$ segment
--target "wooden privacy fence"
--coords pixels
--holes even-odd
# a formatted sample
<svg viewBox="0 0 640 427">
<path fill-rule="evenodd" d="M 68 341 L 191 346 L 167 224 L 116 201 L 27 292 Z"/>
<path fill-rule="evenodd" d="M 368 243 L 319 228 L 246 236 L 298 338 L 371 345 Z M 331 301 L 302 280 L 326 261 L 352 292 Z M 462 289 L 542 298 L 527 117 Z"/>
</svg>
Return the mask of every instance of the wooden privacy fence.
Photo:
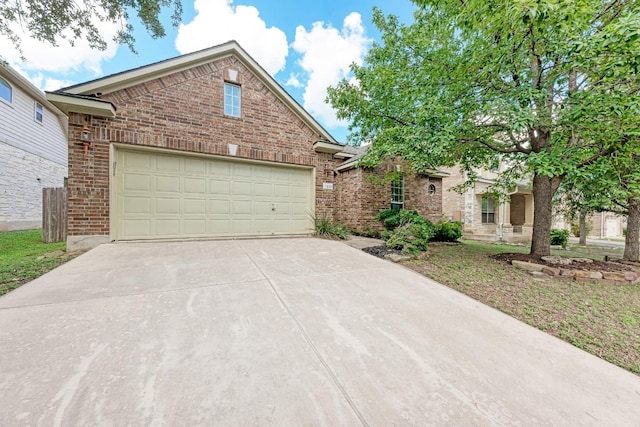
<svg viewBox="0 0 640 427">
<path fill-rule="evenodd" d="M 61 187 L 59 188 L 43 188 L 43 222 L 42 239 L 44 243 L 62 242 L 66 240 L 67 232 L 67 192 L 66 188 Z"/>
</svg>

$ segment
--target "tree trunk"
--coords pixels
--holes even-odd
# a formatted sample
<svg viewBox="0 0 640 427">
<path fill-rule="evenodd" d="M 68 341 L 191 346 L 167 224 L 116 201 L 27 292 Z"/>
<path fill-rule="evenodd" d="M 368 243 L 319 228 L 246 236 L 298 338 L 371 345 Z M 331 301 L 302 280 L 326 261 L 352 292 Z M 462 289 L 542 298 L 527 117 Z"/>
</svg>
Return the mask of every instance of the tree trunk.
<svg viewBox="0 0 640 427">
<path fill-rule="evenodd" d="M 553 196 L 561 181 L 561 177 L 550 178 L 546 176 L 542 176 L 534 175 L 533 182 L 534 214 L 532 241 L 530 251 L 530 255 L 542 256 L 546 256 L 550 255 L 550 235 L 552 220 L 552 204 Z"/>
<path fill-rule="evenodd" d="M 640 261 L 640 199 L 631 199 L 629 202 L 629 210 L 628 214 L 626 235 L 625 242 L 625 248 L 623 258 L 624 260 L 633 261 Z"/>
<path fill-rule="evenodd" d="M 587 233 L 586 226 L 586 219 L 587 215 L 585 211 L 581 210 L 579 216 L 579 245 L 584 246 L 586 246 Z"/>
</svg>

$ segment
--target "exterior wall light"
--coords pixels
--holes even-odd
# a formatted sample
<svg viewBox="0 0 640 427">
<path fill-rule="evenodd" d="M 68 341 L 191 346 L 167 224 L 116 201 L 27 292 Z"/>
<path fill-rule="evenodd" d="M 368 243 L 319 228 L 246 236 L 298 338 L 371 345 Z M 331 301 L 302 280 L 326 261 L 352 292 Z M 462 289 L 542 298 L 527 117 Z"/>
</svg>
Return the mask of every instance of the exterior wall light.
<svg viewBox="0 0 640 427">
<path fill-rule="evenodd" d="M 81 143 L 84 147 L 85 155 L 86 158 L 88 156 L 88 152 L 89 148 L 92 148 L 92 144 L 90 136 L 90 130 L 89 128 L 85 126 L 82 130 L 80 137 L 81 141 Z"/>
</svg>

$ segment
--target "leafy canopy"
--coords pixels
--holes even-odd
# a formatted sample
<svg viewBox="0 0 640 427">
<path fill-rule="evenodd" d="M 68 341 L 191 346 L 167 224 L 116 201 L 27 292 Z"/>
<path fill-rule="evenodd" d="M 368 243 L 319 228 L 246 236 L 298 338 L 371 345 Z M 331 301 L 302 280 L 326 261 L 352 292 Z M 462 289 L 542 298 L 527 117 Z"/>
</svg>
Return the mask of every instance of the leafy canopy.
<svg viewBox="0 0 640 427">
<path fill-rule="evenodd" d="M 85 0 L 81 1 L 59 0 L 44 1 L 34 0 L 9 0 L 0 2 L 0 36 L 10 39 L 16 48 L 21 52 L 21 39 L 16 30 L 21 28 L 37 40 L 56 45 L 62 38 L 73 45 L 74 40 L 82 38 L 87 40 L 91 48 L 103 50 L 107 47 L 106 41 L 101 35 L 96 25 L 99 22 L 110 22 L 118 25 L 119 29 L 114 39 L 117 43 L 126 45 L 135 52 L 134 46 L 133 27 L 129 21 L 130 13 L 135 13 L 146 29 L 155 39 L 165 36 L 165 29 L 158 17 L 163 7 L 173 7 L 172 23 L 175 27 L 180 23 L 182 12 L 182 0 Z"/>
<path fill-rule="evenodd" d="M 489 167 L 497 152 L 506 157 L 511 167 L 503 177 L 512 185 L 517 176 L 528 174 L 560 178 L 626 145 L 625 139 L 580 139 L 580 134 L 598 132 L 600 113 L 638 114 L 638 69 L 640 65 L 640 10 L 638 1 L 562 0 L 413 0 L 418 6 L 412 24 L 404 25 L 394 16 L 385 16 L 379 9 L 374 10 L 374 22 L 382 34 L 382 42 L 373 46 L 362 66 L 352 65 L 355 81 L 344 80 L 329 90 L 328 99 L 337 110 L 339 118 L 350 120 L 350 142 L 374 142 L 365 163 L 373 166 L 387 156 L 406 158 L 418 169 L 457 164 L 471 172 L 478 167 Z"/>
</svg>

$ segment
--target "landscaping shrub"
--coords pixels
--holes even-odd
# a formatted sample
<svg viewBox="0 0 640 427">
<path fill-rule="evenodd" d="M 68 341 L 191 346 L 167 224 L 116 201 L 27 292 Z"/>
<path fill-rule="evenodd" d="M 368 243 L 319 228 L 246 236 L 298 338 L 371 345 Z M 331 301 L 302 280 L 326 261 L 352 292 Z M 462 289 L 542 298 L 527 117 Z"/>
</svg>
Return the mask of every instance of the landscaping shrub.
<svg viewBox="0 0 640 427">
<path fill-rule="evenodd" d="M 444 219 L 442 219 L 434 225 L 434 232 L 431 241 L 444 242 L 454 242 L 458 240 L 462 235 L 462 230 L 463 226 L 461 221 L 451 221 Z"/>
<path fill-rule="evenodd" d="M 557 245 L 561 246 L 566 249 L 568 241 L 569 231 L 565 229 L 552 229 L 550 235 L 551 233 L 551 245 Z"/>
<path fill-rule="evenodd" d="M 580 237 L 580 227 L 579 222 L 575 221 L 573 223 L 572 221 L 570 225 L 571 229 L 571 234 L 575 237 Z M 593 228 L 592 222 L 588 221 L 587 221 L 585 225 L 586 227 L 586 233 L 588 236 L 591 232 Z"/>
<path fill-rule="evenodd" d="M 337 222 L 333 221 L 326 216 L 319 218 L 315 218 L 316 235 L 325 238 L 346 240 L 350 233 L 348 229 L 344 224 Z"/>
<path fill-rule="evenodd" d="M 378 213 L 377 218 L 385 225 L 385 230 L 381 233 L 381 237 L 386 240 L 387 247 L 400 250 L 405 253 L 416 254 L 427 249 L 428 242 L 434 236 L 434 227 L 432 223 L 421 216 L 414 210 L 407 210 L 387 209 Z"/>
<path fill-rule="evenodd" d="M 377 214 L 376 219 L 382 222 L 384 226 L 387 230 L 393 230 L 398 227 L 407 223 L 422 224 L 429 221 L 420 216 L 418 212 L 414 210 L 394 209 L 387 209 L 381 211 Z"/>
<path fill-rule="evenodd" d="M 413 254 L 414 255 L 427 249 L 428 243 L 433 235 L 433 226 L 430 222 L 426 221 L 423 223 L 406 223 L 399 226 L 394 230 L 382 234 L 387 234 L 388 238 L 386 242 L 387 247 L 400 250 L 404 253 Z"/>
</svg>

